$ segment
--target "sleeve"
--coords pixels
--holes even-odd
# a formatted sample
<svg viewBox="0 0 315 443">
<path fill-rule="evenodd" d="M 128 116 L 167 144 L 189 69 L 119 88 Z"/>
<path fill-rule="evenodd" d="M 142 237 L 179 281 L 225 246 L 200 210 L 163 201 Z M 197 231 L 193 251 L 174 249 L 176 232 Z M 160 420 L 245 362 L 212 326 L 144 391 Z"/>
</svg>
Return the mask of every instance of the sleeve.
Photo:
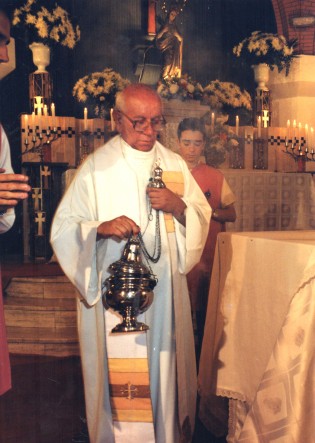
<svg viewBox="0 0 315 443">
<path fill-rule="evenodd" d="M 93 180 L 93 171 L 90 170 L 92 162 L 87 160 L 78 171 L 68 188 L 57 209 L 53 219 L 50 239 L 52 247 L 61 267 L 69 279 L 89 305 L 94 305 L 100 298 L 100 287 L 97 269 L 98 244 L 97 239 L 97 228 L 100 223 L 97 219 L 95 198 Z"/>
<path fill-rule="evenodd" d="M 186 226 L 184 227 L 176 221 L 176 224 L 178 236 L 179 267 L 179 271 L 186 274 L 198 263 L 201 257 L 208 234 L 212 210 L 208 202 L 199 186 L 189 171 L 185 162 L 183 165 L 183 170 L 185 186 L 184 200 L 187 206 L 185 213 L 186 217 Z"/>
<path fill-rule="evenodd" d="M 221 191 L 221 202 L 222 208 L 224 208 L 234 203 L 235 203 L 236 199 L 234 194 L 232 190 L 230 188 L 225 178 L 224 178 Z"/>
<path fill-rule="evenodd" d="M 11 159 L 9 143 L 6 135 L 1 125 L 0 131 L 1 135 L 0 154 L 0 168 L 4 168 L 6 173 L 13 173 L 13 171 L 11 163 Z M 0 234 L 7 232 L 12 226 L 15 220 L 15 212 L 13 208 L 9 208 L 3 215 L 0 215 Z"/>
</svg>

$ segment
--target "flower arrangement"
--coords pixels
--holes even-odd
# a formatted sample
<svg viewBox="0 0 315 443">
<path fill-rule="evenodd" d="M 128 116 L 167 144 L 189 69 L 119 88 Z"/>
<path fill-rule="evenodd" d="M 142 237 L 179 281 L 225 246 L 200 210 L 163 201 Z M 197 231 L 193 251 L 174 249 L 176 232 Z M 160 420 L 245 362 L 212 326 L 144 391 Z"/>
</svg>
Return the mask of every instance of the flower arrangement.
<svg viewBox="0 0 315 443">
<path fill-rule="evenodd" d="M 94 115 L 97 117 L 103 118 L 107 117 L 110 110 L 115 104 L 115 97 L 117 93 L 125 88 L 130 83 L 129 80 L 125 79 L 111 68 L 105 68 L 103 71 L 91 73 L 79 79 L 75 84 L 72 92 L 77 101 L 85 103 L 93 107 Z"/>
<path fill-rule="evenodd" d="M 171 99 L 191 100 L 189 99 L 197 100 L 201 100 L 203 92 L 203 88 L 200 83 L 196 82 L 189 76 L 186 74 L 181 77 L 174 77 L 169 80 L 165 79 L 160 81 L 158 85 L 157 90 L 158 93 L 162 98 Z"/>
<path fill-rule="evenodd" d="M 214 128 L 206 124 L 207 131 L 208 135 L 207 137 L 207 141 L 204 152 L 206 163 L 209 165 L 217 168 L 226 161 L 227 153 L 229 152 L 239 144 L 238 138 L 234 132 L 226 124 L 226 119 L 222 118 L 218 118 L 215 123 Z"/>
<path fill-rule="evenodd" d="M 272 71 L 277 66 L 279 74 L 285 68 L 285 74 L 288 75 L 293 58 L 298 56 L 294 53 L 297 43 L 297 39 L 286 40 L 285 36 L 269 33 L 264 33 L 261 31 L 254 31 L 251 35 L 243 40 L 233 48 L 233 54 L 237 57 L 242 57 L 245 61 L 251 65 L 262 63 L 266 63 Z"/>
<path fill-rule="evenodd" d="M 31 35 L 31 39 L 35 42 L 43 43 L 49 46 L 51 44 L 58 44 L 73 49 L 76 44 L 80 39 L 80 30 L 78 25 L 74 27 L 70 20 L 68 12 L 56 4 L 55 8 L 50 11 L 45 7 L 40 4 L 41 2 L 37 0 L 28 0 L 22 7 L 15 9 L 13 16 L 12 25 L 15 26 L 23 26 L 27 28 Z"/>
<path fill-rule="evenodd" d="M 234 83 L 230 82 L 222 82 L 218 80 L 211 81 L 204 89 L 203 99 L 212 109 L 221 110 L 225 110 L 229 108 L 241 108 L 243 107 L 249 111 L 253 110 L 252 109 L 252 100 L 250 94 L 246 90 L 242 91 L 239 86 Z"/>
</svg>

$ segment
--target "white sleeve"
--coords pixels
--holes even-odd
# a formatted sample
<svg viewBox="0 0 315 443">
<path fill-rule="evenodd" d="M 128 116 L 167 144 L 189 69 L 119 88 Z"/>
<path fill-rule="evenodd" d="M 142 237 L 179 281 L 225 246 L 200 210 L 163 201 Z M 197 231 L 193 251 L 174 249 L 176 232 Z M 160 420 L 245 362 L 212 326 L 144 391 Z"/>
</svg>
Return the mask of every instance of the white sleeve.
<svg viewBox="0 0 315 443">
<path fill-rule="evenodd" d="M 1 126 L 1 133 L 0 156 L 0 168 L 4 168 L 6 173 L 13 173 L 13 171 L 11 163 L 11 159 L 9 143 L 6 134 Z M 7 232 L 12 226 L 15 220 L 15 212 L 13 208 L 9 208 L 6 213 L 0 216 L 0 234 Z"/>
</svg>

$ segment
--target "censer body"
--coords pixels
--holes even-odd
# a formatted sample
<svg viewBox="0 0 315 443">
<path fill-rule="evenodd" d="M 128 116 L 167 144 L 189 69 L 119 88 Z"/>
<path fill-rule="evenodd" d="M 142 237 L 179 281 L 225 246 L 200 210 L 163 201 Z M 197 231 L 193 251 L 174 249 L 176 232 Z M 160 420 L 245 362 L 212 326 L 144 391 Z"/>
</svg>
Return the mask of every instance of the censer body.
<svg viewBox="0 0 315 443">
<path fill-rule="evenodd" d="M 110 265 L 109 269 L 113 274 L 105 280 L 104 284 L 105 290 L 103 293 L 103 302 L 106 308 L 110 308 L 119 313 L 122 317 L 123 321 L 112 329 L 112 332 L 125 332 L 144 331 L 150 328 L 145 324 L 137 321 L 137 315 L 143 313 L 151 306 L 154 296 L 153 289 L 157 283 L 157 279 L 143 263 L 141 259 L 140 244 L 138 237 L 132 235 L 126 244 L 121 258 Z"/>
</svg>

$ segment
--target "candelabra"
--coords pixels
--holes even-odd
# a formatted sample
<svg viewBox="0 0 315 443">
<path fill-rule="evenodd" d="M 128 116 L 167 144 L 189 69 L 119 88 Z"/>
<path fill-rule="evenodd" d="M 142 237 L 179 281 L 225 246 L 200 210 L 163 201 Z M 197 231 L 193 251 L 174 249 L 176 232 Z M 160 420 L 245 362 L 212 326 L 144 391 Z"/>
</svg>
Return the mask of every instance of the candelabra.
<svg viewBox="0 0 315 443">
<path fill-rule="evenodd" d="M 59 138 L 56 126 L 52 127 L 52 128 L 48 125 L 46 129 L 42 129 L 38 126 L 34 126 L 31 132 L 27 126 L 26 130 L 26 136 L 24 142 L 25 148 L 21 155 L 24 155 L 32 153 L 38 154 L 41 162 L 51 162 L 51 144 Z M 32 135 L 29 142 L 29 137 L 32 131 Z"/>
<path fill-rule="evenodd" d="M 303 137 L 299 138 L 295 137 L 290 140 L 286 137 L 285 140 L 285 148 L 284 152 L 289 155 L 293 158 L 296 163 L 297 161 L 298 172 L 305 172 L 306 162 L 311 161 L 315 161 L 315 155 L 314 148 L 309 149 Z M 305 143 L 305 148 L 303 149 L 304 145 Z"/>
</svg>

